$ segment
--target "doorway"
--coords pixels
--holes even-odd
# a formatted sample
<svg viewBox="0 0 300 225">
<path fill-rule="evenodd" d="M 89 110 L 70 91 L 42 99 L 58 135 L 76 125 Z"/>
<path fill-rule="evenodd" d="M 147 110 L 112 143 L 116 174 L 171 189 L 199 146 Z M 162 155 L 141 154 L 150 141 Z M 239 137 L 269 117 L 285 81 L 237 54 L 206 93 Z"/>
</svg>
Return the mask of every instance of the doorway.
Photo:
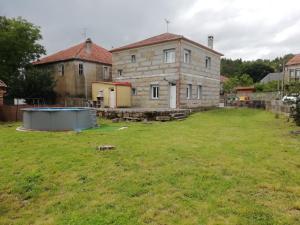
<svg viewBox="0 0 300 225">
<path fill-rule="evenodd" d="M 116 108 L 116 93 L 115 89 L 111 88 L 113 89 L 110 89 L 109 102 L 110 108 Z"/>
<path fill-rule="evenodd" d="M 170 84 L 170 104 L 169 102 L 170 108 L 175 109 L 176 107 L 176 84 Z"/>
</svg>

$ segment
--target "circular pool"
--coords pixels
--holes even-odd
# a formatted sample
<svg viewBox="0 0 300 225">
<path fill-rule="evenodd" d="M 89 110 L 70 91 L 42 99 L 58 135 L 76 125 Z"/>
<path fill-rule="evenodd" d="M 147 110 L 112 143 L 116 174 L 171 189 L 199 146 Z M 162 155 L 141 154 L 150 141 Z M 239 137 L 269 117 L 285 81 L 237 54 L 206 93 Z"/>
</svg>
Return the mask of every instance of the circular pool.
<svg viewBox="0 0 300 225">
<path fill-rule="evenodd" d="M 23 129 L 28 130 L 53 131 L 81 130 L 91 128 L 97 126 L 96 110 L 92 108 L 87 108 L 69 107 L 67 108 L 26 108 L 22 109 L 23 113 Z"/>
</svg>

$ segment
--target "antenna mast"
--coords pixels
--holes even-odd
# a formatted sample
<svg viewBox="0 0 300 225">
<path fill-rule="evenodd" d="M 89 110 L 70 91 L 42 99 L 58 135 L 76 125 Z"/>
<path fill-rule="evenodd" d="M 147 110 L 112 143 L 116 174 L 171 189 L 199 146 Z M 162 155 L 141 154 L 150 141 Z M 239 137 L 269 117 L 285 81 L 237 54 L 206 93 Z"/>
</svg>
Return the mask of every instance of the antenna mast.
<svg viewBox="0 0 300 225">
<path fill-rule="evenodd" d="M 166 19 L 165 19 L 167 31 L 168 34 L 169 30 L 169 24 L 172 22 L 170 20 Z"/>
<path fill-rule="evenodd" d="M 82 35 L 85 40 L 87 36 L 87 28 L 84 27 L 83 30 Z"/>
</svg>

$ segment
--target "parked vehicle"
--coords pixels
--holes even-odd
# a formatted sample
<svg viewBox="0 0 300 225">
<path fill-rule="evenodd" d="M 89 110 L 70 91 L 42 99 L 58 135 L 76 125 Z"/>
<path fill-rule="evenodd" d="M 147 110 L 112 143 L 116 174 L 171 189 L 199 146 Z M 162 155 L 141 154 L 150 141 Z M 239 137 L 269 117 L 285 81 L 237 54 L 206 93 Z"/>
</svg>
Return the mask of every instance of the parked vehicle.
<svg viewBox="0 0 300 225">
<path fill-rule="evenodd" d="M 295 104 L 297 100 L 297 97 L 292 95 L 288 95 L 290 96 L 284 96 L 282 99 L 282 100 L 284 103 Z"/>
</svg>

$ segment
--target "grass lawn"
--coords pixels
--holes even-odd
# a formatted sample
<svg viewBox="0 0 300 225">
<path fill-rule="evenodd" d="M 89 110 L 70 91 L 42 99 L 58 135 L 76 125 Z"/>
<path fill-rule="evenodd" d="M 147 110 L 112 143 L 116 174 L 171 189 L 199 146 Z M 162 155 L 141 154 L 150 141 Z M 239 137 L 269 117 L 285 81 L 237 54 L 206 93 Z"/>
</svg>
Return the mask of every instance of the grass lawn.
<svg viewBox="0 0 300 225">
<path fill-rule="evenodd" d="M 98 129 L 88 130 L 77 134 L 73 132 L 19 132 L 15 130 L 21 123 L 0 124 L 0 224 L 38 225 L 84 225 L 113 224 L 118 225 L 153 224 L 188 224 L 226 224 L 277 225 L 300 224 L 300 136 L 293 136 L 289 132 L 298 128 L 282 118 L 276 119 L 274 115 L 265 111 L 245 109 L 233 109 L 212 111 L 194 114 L 184 121 L 148 124 L 138 123 L 123 123 L 113 124 L 108 121 L 100 121 L 103 126 Z M 102 144 L 111 144 L 117 146 L 116 151 L 96 152 L 95 147 Z M 122 125 L 128 125 L 128 129 L 118 130 Z"/>
</svg>

